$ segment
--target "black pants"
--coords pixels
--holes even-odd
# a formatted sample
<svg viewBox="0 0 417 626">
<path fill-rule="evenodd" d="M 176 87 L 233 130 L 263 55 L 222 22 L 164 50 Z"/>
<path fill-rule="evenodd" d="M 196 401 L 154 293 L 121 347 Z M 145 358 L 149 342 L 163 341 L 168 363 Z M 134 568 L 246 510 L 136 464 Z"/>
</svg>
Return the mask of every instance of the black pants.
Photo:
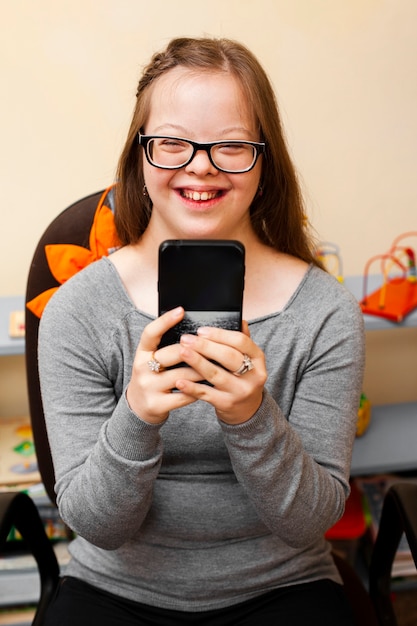
<svg viewBox="0 0 417 626">
<path fill-rule="evenodd" d="M 327 579 L 307 584 L 297 585 L 275 590 L 248 601 L 223 609 L 200 612 L 185 612 L 162 609 L 130 601 L 100 590 L 75 578 L 65 577 L 61 582 L 55 598 L 48 612 L 44 626 L 90 626 L 95 623 L 104 626 L 182 626 L 188 624 L 200 626 L 355 626 L 342 586 Z"/>
</svg>

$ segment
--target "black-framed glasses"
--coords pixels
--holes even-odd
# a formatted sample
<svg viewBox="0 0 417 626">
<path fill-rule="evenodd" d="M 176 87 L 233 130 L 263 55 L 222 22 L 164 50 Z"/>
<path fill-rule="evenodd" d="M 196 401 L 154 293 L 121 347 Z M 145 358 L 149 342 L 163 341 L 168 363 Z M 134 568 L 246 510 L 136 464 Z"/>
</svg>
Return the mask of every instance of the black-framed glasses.
<svg viewBox="0 0 417 626">
<path fill-rule="evenodd" d="M 244 173 L 250 171 L 255 165 L 259 155 L 265 152 L 265 143 L 237 140 L 227 140 L 205 143 L 201 143 L 177 137 L 153 135 L 143 135 L 138 133 L 139 144 L 144 148 L 147 160 L 154 167 L 173 170 L 185 167 L 192 161 L 197 151 L 202 150 L 206 152 L 211 163 L 218 170 L 228 173 Z"/>
</svg>

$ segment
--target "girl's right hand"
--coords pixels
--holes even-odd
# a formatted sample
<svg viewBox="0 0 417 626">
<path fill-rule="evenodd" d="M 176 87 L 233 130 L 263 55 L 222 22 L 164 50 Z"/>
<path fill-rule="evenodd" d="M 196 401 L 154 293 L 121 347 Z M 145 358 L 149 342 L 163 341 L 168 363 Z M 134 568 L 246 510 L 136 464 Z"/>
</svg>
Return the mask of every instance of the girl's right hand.
<svg viewBox="0 0 417 626">
<path fill-rule="evenodd" d="M 179 391 L 171 392 L 179 378 L 196 382 L 202 378 L 195 370 L 190 367 L 175 368 L 171 370 L 165 368 L 181 363 L 180 350 L 180 344 L 175 344 L 158 349 L 159 344 L 164 333 L 180 321 L 184 315 L 184 310 L 181 306 L 162 315 L 147 325 L 142 334 L 135 356 L 131 378 L 126 393 L 126 397 L 131 410 L 144 421 L 154 424 L 159 424 L 166 420 L 171 410 L 183 407 L 195 402 L 195 398 Z M 152 371 L 147 363 L 153 359 L 157 360 L 162 366 L 159 372 Z"/>
</svg>

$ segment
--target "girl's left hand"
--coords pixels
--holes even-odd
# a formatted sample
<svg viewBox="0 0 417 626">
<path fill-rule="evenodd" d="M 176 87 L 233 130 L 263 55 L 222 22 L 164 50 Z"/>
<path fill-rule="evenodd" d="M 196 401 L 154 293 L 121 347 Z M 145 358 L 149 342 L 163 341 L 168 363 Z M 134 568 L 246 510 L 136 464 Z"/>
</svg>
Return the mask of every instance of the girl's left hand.
<svg viewBox="0 0 417 626">
<path fill-rule="evenodd" d="M 180 355 L 183 360 L 201 375 L 203 379 L 209 382 L 212 386 L 187 380 L 180 379 L 176 381 L 176 387 L 187 395 L 210 403 L 215 408 L 218 419 L 230 424 L 238 424 L 249 420 L 255 413 L 261 405 L 264 387 L 267 377 L 264 352 L 251 340 L 247 323 L 243 321 L 242 332 L 233 331 L 212 327 L 199 328 L 197 335 L 182 335 L 180 343 Z M 253 365 L 252 369 L 241 375 L 235 374 L 243 364 L 245 355 L 249 357 Z"/>
</svg>

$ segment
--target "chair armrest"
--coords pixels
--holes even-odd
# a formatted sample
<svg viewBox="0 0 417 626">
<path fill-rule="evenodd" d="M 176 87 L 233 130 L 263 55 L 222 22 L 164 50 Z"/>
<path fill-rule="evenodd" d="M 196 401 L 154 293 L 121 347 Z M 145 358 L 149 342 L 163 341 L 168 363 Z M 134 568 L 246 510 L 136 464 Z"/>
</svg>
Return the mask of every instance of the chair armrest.
<svg viewBox="0 0 417 626">
<path fill-rule="evenodd" d="M 18 530 L 29 550 L 37 562 L 41 585 L 41 592 L 37 610 L 33 625 L 41 624 L 47 607 L 53 596 L 59 580 L 59 566 L 51 543 L 47 536 L 37 508 L 29 496 L 21 492 L 11 492 L 9 493 L 0 493 L 0 552 L 4 547 L 9 533 L 13 526 Z"/>
<path fill-rule="evenodd" d="M 391 486 L 385 496 L 378 533 L 372 555 L 369 574 L 370 592 L 382 625 L 389 624 L 397 624 L 390 597 L 390 585 L 392 568 L 397 549 L 402 535 L 405 532 L 414 561 L 417 567 L 417 485 L 410 483 L 398 483 Z"/>
</svg>

